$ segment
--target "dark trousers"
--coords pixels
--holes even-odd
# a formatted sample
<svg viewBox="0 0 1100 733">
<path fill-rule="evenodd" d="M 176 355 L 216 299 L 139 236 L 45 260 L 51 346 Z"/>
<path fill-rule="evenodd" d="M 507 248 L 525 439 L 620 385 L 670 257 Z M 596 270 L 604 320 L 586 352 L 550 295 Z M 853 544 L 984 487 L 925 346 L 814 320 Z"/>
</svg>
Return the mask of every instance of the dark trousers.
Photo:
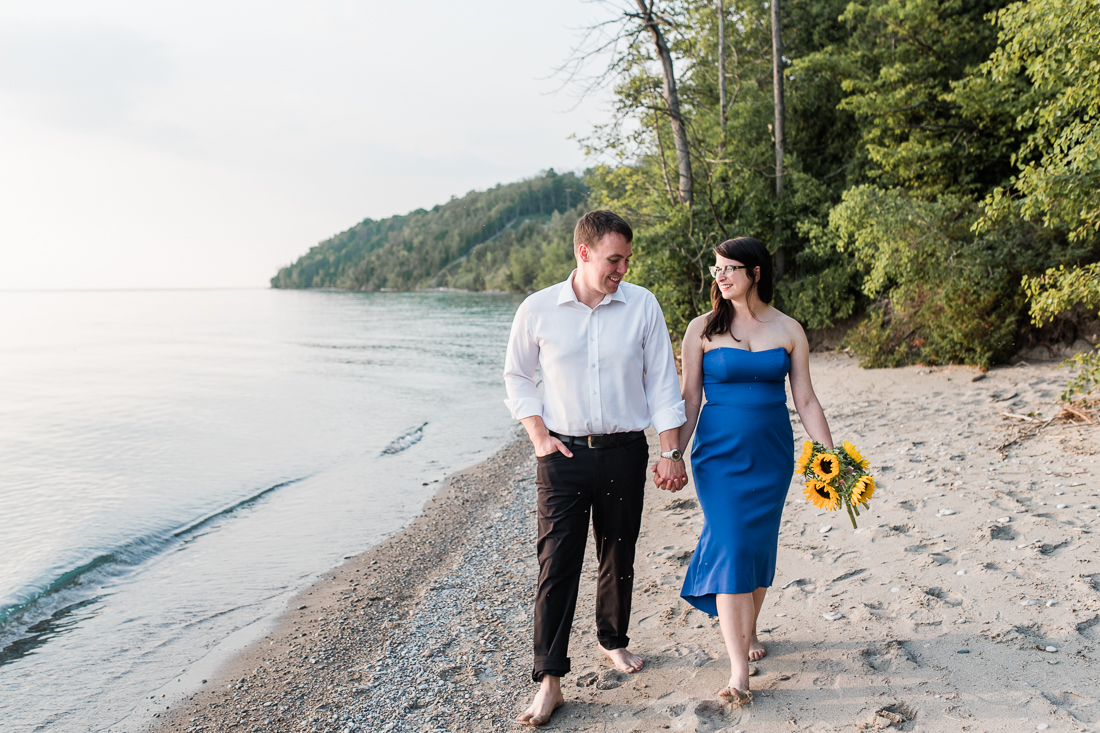
<svg viewBox="0 0 1100 733">
<path fill-rule="evenodd" d="M 558 452 L 538 459 L 537 477 L 538 499 L 538 554 L 540 569 L 534 614 L 534 680 L 539 682 L 544 674 L 562 677 L 569 672 L 568 642 L 576 605 L 590 515 L 599 569 L 595 607 L 598 642 L 607 650 L 627 647 L 636 542 L 640 528 L 649 447 L 643 435 L 628 443 L 614 448 L 591 449 L 581 445 L 571 446 L 572 459 Z"/>
</svg>

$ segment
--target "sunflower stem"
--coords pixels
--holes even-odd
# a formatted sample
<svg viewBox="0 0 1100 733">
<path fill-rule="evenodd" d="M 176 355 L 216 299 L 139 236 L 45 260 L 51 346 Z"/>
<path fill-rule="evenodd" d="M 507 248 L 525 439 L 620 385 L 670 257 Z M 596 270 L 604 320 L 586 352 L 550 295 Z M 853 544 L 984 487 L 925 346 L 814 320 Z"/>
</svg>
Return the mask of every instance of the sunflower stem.
<svg viewBox="0 0 1100 733">
<path fill-rule="evenodd" d="M 852 524 L 853 528 L 858 528 L 855 517 L 852 512 L 852 508 L 851 503 L 845 502 L 845 506 Z"/>
</svg>

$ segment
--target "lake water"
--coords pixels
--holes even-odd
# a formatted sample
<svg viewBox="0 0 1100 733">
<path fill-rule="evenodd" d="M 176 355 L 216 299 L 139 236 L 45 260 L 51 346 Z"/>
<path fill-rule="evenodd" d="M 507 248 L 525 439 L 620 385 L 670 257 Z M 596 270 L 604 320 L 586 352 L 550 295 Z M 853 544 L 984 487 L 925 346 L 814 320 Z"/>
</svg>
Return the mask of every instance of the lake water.
<svg viewBox="0 0 1100 733">
<path fill-rule="evenodd" d="M 0 292 L 0 730 L 131 731 L 144 723 L 145 700 L 184 693 L 234 650 L 260 635 L 293 594 L 325 571 L 407 525 L 447 474 L 485 459 L 512 438 L 516 429 L 503 404 L 502 357 L 518 296 L 432 292 L 372 293 L 256 290 L 65 292 Z"/>
</svg>

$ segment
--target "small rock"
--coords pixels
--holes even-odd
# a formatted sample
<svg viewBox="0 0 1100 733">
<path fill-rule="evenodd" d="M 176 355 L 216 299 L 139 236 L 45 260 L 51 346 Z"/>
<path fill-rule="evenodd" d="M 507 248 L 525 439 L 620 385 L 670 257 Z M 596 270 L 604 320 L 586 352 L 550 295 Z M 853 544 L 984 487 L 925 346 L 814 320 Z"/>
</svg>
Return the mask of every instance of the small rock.
<svg viewBox="0 0 1100 733">
<path fill-rule="evenodd" d="M 831 525 L 822 525 L 824 526 L 820 527 L 818 531 L 823 534 L 828 532 L 831 531 L 832 527 Z"/>
<path fill-rule="evenodd" d="M 785 613 L 775 613 L 776 617 L 783 618 L 781 617 L 786 617 L 787 614 Z"/>
<path fill-rule="evenodd" d="M 1058 648 L 1053 646 L 1046 646 L 1045 649 L 1046 652 L 1054 653 L 1058 652 Z"/>
<path fill-rule="evenodd" d="M 964 648 L 962 649 L 957 650 L 958 655 L 959 654 L 967 654 L 971 653 L 969 649 Z"/>
<path fill-rule="evenodd" d="M 900 592 L 900 588 L 896 587 L 893 587 L 889 590 L 893 593 L 898 593 Z"/>
<path fill-rule="evenodd" d="M 1046 604 L 1047 607 L 1052 607 L 1058 604 L 1058 600 L 1049 600 Z"/>
<path fill-rule="evenodd" d="M 1058 504 L 1057 503 L 1056 508 L 1063 509 L 1067 508 L 1069 506 L 1065 504 Z"/>
<path fill-rule="evenodd" d="M 995 520 L 1002 523 L 1007 523 L 1011 522 L 1011 517 L 1002 517 Z"/>
<path fill-rule="evenodd" d="M 1048 724 L 1043 723 L 1037 725 L 1037 730 L 1045 730 L 1049 728 Z"/>
<path fill-rule="evenodd" d="M 942 509 L 938 512 L 941 516 L 945 516 L 952 515 L 956 513 L 955 510 L 949 509 Z"/>
<path fill-rule="evenodd" d="M 957 571 L 956 570 L 956 575 L 966 575 L 967 571 L 965 569 L 961 569 Z"/>
<path fill-rule="evenodd" d="M 822 614 L 824 619 L 830 621 L 834 621 L 843 618 L 843 614 L 834 611 Z"/>
</svg>

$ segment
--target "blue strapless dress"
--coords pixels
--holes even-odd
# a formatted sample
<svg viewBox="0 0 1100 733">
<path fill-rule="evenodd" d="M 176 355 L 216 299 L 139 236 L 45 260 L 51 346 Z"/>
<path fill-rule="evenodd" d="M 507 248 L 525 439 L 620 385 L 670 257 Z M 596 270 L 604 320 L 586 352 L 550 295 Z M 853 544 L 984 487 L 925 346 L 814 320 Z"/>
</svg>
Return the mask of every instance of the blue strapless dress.
<svg viewBox="0 0 1100 733">
<path fill-rule="evenodd" d="M 791 361 L 783 348 L 754 352 L 732 348 L 715 348 L 703 354 L 703 384 L 707 402 L 702 408 L 691 451 L 694 482 L 705 520 L 699 542 L 688 567 L 681 595 L 689 604 L 711 615 L 717 615 L 716 593 L 750 593 L 758 587 L 769 587 L 774 579 L 779 530 L 784 503 L 793 473 L 793 434 L 786 405 L 785 381 Z"/>
</svg>

